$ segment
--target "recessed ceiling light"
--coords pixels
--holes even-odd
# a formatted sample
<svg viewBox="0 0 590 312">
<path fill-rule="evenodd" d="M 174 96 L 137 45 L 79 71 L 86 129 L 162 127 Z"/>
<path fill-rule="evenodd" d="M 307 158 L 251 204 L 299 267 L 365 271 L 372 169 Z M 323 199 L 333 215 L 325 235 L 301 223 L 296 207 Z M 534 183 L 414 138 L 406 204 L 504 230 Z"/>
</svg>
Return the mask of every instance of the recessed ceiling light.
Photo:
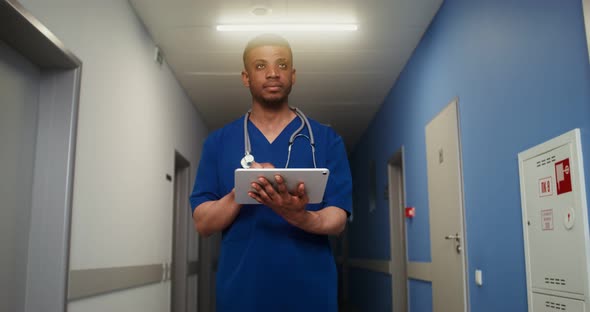
<svg viewBox="0 0 590 312">
<path fill-rule="evenodd" d="M 235 25 L 227 24 L 225 25 L 217 25 L 216 29 L 219 31 L 252 31 L 250 32 L 259 31 L 300 31 L 304 32 L 311 31 L 358 31 L 358 25 L 354 24 L 249 24 Z"/>
</svg>

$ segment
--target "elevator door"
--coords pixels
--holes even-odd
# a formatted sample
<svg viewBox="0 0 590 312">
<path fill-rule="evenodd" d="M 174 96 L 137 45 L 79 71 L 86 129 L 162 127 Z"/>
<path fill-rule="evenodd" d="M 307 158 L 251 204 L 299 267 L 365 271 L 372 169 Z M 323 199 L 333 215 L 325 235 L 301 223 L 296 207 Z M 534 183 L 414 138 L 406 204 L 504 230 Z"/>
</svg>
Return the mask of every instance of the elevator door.
<svg viewBox="0 0 590 312">
<path fill-rule="evenodd" d="M 40 84 L 40 70 L 15 51 L 0 41 L 0 177 L 0 290 L 0 311 L 24 311 L 28 246 L 32 201 L 32 190 L 38 108 L 38 100 Z"/>
</svg>

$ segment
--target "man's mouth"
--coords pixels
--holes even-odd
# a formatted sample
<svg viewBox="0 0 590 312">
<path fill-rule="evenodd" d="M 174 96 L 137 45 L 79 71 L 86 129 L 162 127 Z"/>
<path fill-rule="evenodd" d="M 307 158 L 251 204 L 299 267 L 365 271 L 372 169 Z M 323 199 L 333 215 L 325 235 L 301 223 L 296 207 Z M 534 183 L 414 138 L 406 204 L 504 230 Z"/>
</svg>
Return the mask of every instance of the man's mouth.
<svg viewBox="0 0 590 312">
<path fill-rule="evenodd" d="M 276 84 L 270 84 L 268 85 L 264 85 L 264 89 L 265 89 L 272 92 L 279 91 L 282 89 L 282 85 Z"/>
</svg>

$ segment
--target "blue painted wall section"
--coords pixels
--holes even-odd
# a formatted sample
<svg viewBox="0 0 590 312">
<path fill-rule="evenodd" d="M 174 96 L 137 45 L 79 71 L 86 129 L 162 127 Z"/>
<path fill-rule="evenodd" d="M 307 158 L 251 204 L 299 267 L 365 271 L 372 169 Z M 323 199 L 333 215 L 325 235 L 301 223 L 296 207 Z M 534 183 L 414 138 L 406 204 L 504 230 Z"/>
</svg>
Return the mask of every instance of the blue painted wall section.
<svg viewBox="0 0 590 312">
<path fill-rule="evenodd" d="M 428 282 L 410 279 L 408 284 L 409 290 L 408 289 L 409 303 L 409 307 L 410 311 L 433 311 L 432 302 L 432 283 Z"/>
<path fill-rule="evenodd" d="M 377 209 L 372 212 L 368 212 L 367 175 L 365 170 L 372 159 L 377 163 L 377 190 L 383 190 L 386 183 L 387 161 L 403 144 L 405 148 L 406 184 L 406 204 L 416 207 L 416 217 L 407 223 L 409 261 L 431 261 L 424 126 L 457 95 L 459 100 L 464 178 L 470 311 L 487 312 L 498 311 L 527 312 L 525 271 L 517 153 L 575 128 L 581 128 L 586 171 L 590 177 L 590 74 L 581 0 L 446 0 L 371 124 L 351 155 L 355 188 L 355 215 L 350 227 L 350 257 L 355 258 L 385 260 L 389 259 L 388 205 L 382 196 L 377 198 Z M 431 304 L 417 302 L 431 297 L 431 289 L 420 282 L 411 281 L 411 312 L 430 312 Z M 378 296 L 390 296 L 381 292 L 375 294 L 350 291 L 351 300 L 362 302 L 357 296 L 372 296 L 372 300 L 382 301 Z M 483 269 L 484 287 L 477 287 L 473 281 L 475 268 Z M 586 177 L 586 188 L 590 195 L 590 181 Z"/>
</svg>

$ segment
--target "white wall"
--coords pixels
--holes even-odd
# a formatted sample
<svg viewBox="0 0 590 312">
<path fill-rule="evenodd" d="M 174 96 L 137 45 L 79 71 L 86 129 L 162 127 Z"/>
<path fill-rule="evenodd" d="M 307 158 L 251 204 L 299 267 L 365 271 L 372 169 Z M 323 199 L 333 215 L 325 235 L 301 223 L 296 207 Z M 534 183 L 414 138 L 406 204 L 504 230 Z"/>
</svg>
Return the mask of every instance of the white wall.
<svg viewBox="0 0 590 312">
<path fill-rule="evenodd" d="M 40 73 L 38 68 L 9 47 L 0 40 L 0 225 L 0 311 L 24 311 L 25 289 L 31 209 L 31 204 L 38 109 L 38 101 Z"/>
<path fill-rule="evenodd" d="M 191 172 L 194 174 L 203 141 L 207 131 L 198 113 L 166 65 L 160 66 L 153 61 L 154 44 L 126 0 L 21 0 L 22 5 L 50 29 L 83 63 L 75 175 L 70 264 L 70 270 L 153 264 L 171 261 L 173 184 L 165 179 L 166 174 L 174 175 L 174 151 L 178 150 L 191 164 Z M 169 284 L 144 287 L 76 302 L 70 305 L 70 311 L 163 311 L 169 305 Z"/>
</svg>

